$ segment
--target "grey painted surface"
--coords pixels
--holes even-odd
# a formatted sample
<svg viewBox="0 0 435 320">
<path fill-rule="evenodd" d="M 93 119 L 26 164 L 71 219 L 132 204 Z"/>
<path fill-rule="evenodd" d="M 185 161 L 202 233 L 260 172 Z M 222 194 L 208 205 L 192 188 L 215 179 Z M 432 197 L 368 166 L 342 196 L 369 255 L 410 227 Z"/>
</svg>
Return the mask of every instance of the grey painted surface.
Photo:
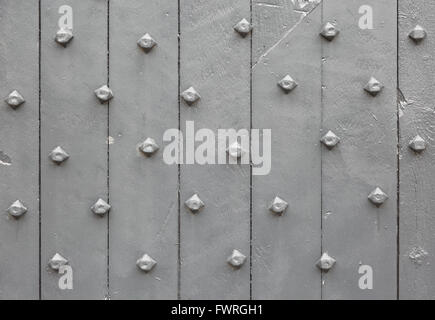
<svg viewBox="0 0 435 320">
<path fill-rule="evenodd" d="M 38 276 L 39 272 L 38 261 L 39 252 L 38 245 L 38 143 L 38 11 L 37 2 L 33 1 L 22 3 L 15 1 L 7 1 L 1 0 L 0 5 L 0 93 L 1 100 L 0 117 L 0 195 L 0 299 L 34 299 L 38 297 Z M 29 211 L 19 219 L 12 218 L 5 210 L 17 199 L 23 202 Z M 18 90 L 27 101 L 15 110 L 8 106 L 3 100 L 13 90 Z M 16 28 L 16 21 L 20 22 L 20 27 Z"/>
<path fill-rule="evenodd" d="M 171 128 L 178 128 L 178 7 L 176 1 L 147 1 L 135 0 L 126 2 L 120 1 L 112 2 L 110 8 L 110 81 L 115 96 L 110 105 L 110 135 L 113 139 L 110 149 L 110 200 L 113 208 L 110 214 L 110 284 L 111 298 L 116 299 L 136 298 L 147 299 L 177 299 L 178 223 L 178 169 L 176 165 L 168 166 L 162 161 L 163 147 L 162 137 L 165 130 Z M 152 156 L 147 157 L 136 147 L 148 137 L 154 138 L 162 149 Z M 157 261 L 155 268 L 149 273 L 142 272 L 135 264 L 137 259 L 146 253 Z M 158 45 L 147 54 L 137 46 L 136 41 L 146 33 L 150 33 Z"/>
<path fill-rule="evenodd" d="M 322 54 L 324 58 L 322 83 L 324 87 L 322 99 L 323 105 L 323 135 L 329 129 L 341 137 L 341 141 L 332 151 L 322 147 L 322 191 L 323 237 L 322 248 L 337 260 L 336 266 L 323 276 L 323 299 L 392 299 L 396 297 L 396 211 L 397 154 L 396 77 L 396 1 L 392 0 L 373 1 L 359 0 L 346 2 L 345 6 L 341 0 L 330 0 L 323 3 L 323 22 L 334 20 L 342 31 L 332 42 L 323 41 Z M 358 7 L 367 3 L 373 7 L 374 18 L 374 30 L 359 30 L 358 25 Z M 369 265 L 373 268 L 374 280 L 373 290 L 360 290 L 358 286 L 358 269 L 360 264 Z M 367 196 L 377 185 L 388 194 L 389 199 L 378 208 L 368 201 Z M 374 98 L 362 89 L 373 75 L 386 87 Z"/>
<path fill-rule="evenodd" d="M 107 10 L 105 1 L 79 1 L 43 0 L 41 10 L 41 24 L 42 28 L 41 53 L 41 236 L 42 299 L 67 299 L 71 298 L 96 299 L 104 299 L 107 292 L 107 217 L 98 217 L 89 209 L 98 198 L 106 199 L 107 191 L 107 105 L 100 104 L 93 91 L 107 81 Z M 74 38 L 65 49 L 53 40 L 58 28 L 59 6 L 69 4 L 74 10 Z M 48 269 L 47 262 L 57 252 L 68 259 L 73 270 L 74 290 L 60 290 L 58 286 L 59 273 Z M 47 157 L 51 150 L 59 144 L 71 157 L 61 165 L 55 164 Z"/>
<path fill-rule="evenodd" d="M 254 20 L 253 51 L 257 52 L 261 48 L 258 59 L 254 60 L 253 77 L 253 128 L 272 128 L 272 169 L 269 175 L 261 176 L 253 176 L 253 238 L 252 245 L 253 257 L 252 276 L 253 299 L 320 299 L 320 274 L 314 264 L 320 255 L 321 223 L 320 209 L 321 179 L 320 170 L 321 166 L 319 134 L 321 122 L 321 88 L 320 79 L 321 57 L 321 43 L 317 35 L 320 28 L 321 11 L 318 7 L 305 19 L 297 12 L 298 18 L 293 20 L 293 9 L 288 18 L 295 24 L 282 31 L 275 43 L 264 45 L 265 36 L 279 20 L 275 20 L 276 12 L 280 12 L 281 8 L 259 5 L 254 5 L 253 10 Z M 289 203 L 287 211 L 280 216 L 267 210 L 273 198 L 278 195 Z M 276 83 L 288 74 L 300 84 L 291 92 L 286 94 Z"/>
<path fill-rule="evenodd" d="M 401 98 L 400 125 L 401 136 L 400 143 L 400 288 L 400 299 L 435 299 L 435 280 L 434 276 L 435 256 L 435 221 L 433 196 L 435 187 L 435 175 L 433 168 L 435 154 L 434 147 L 434 127 L 435 119 L 433 109 L 433 103 L 435 96 L 433 88 L 435 83 L 433 76 L 435 69 L 432 53 L 434 47 L 435 19 L 435 4 L 431 1 L 422 1 L 418 2 L 401 0 L 399 7 L 399 87 L 405 99 Z M 408 38 L 408 33 L 418 24 L 427 29 L 428 37 L 419 44 L 415 44 L 412 40 Z M 421 154 L 417 154 L 408 148 L 408 143 L 417 134 L 424 138 L 428 144 L 426 149 Z"/>
<path fill-rule="evenodd" d="M 250 170 L 249 165 L 182 165 L 181 170 L 181 280 L 180 296 L 185 299 L 249 299 L 250 275 L 249 260 L 237 271 L 225 262 L 233 249 L 238 249 L 249 258 L 250 242 L 250 215 L 249 206 Z M 201 99 L 194 105 L 190 107 L 182 100 L 180 105 L 182 129 L 187 121 L 194 121 L 196 129 L 208 128 L 216 132 L 217 128 L 250 128 L 250 103 L 249 99 L 250 77 L 250 35 L 242 38 L 232 27 L 243 18 L 250 18 L 250 4 L 248 0 L 236 1 L 225 0 L 221 1 L 205 0 L 199 1 L 181 0 L 180 9 L 181 39 L 180 73 L 181 79 L 180 88 L 182 92 L 192 85 L 201 94 Z M 183 202 L 196 192 L 206 205 L 200 213 L 193 214 L 184 207 Z"/>
</svg>

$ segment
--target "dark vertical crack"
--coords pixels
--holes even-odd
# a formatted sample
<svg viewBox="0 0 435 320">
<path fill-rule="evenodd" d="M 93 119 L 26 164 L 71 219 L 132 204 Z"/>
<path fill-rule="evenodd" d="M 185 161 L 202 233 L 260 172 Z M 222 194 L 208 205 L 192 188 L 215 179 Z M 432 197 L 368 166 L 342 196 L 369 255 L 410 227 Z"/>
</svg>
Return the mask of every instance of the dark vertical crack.
<svg viewBox="0 0 435 320">
<path fill-rule="evenodd" d="M 320 256 L 323 252 L 323 149 L 320 143 L 320 185 L 321 183 L 320 190 Z M 323 60 L 324 55 L 324 51 L 323 40 L 321 43 L 321 48 L 320 71 L 320 78 L 321 76 L 320 83 L 321 87 L 320 88 L 320 119 L 321 129 L 323 129 L 323 114 L 324 110 L 323 95 L 324 75 Z M 322 270 L 320 273 L 320 299 L 323 300 L 323 276 L 324 274 Z M 323 0 L 321 3 L 321 23 L 323 26 L 324 15 L 324 10 Z"/>
<path fill-rule="evenodd" d="M 400 151 L 401 153 L 400 146 L 400 100 L 398 94 L 397 103 L 397 108 L 396 112 L 397 122 L 397 164 L 397 204 L 396 202 L 397 210 L 397 220 L 396 251 L 396 299 L 399 300 L 400 296 L 400 245 Z M 400 92 L 399 61 L 399 0 L 396 0 L 396 12 L 397 16 L 396 33 L 396 75 L 397 91 Z"/>
<path fill-rule="evenodd" d="M 179 163 L 177 167 L 178 167 L 177 191 L 177 197 L 178 225 L 177 238 L 178 246 L 177 269 L 177 299 L 181 299 L 181 166 Z M 181 102 L 180 100 L 181 80 L 180 74 L 181 48 L 180 44 L 181 38 L 180 9 L 180 0 L 178 0 L 178 37 L 177 35 L 178 43 L 178 62 L 177 66 L 178 70 L 178 129 L 181 133 Z M 181 146 L 179 140 L 179 151 Z"/>
<path fill-rule="evenodd" d="M 42 232 L 41 228 L 42 224 L 41 203 L 41 165 L 41 37 L 41 19 L 41 0 L 39 0 L 38 5 L 38 214 L 39 224 L 38 228 L 39 236 L 38 242 L 39 248 L 38 264 L 39 272 L 39 286 L 38 297 L 40 301 L 42 298 L 42 266 L 41 268 L 42 260 Z"/>
<path fill-rule="evenodd" d="M 110 299 L 110 213 L 107 216 L 107 259 L 106 282 L 107 289 L 106 299 Z M 111 1 L 107 0 L 107 84 L 110 88 L 110 2 Z M 110 145 L 107 139 L 107 171 L 106 177 L 107 197 L 107 203 L 111 204 L 110 203 Z M 106 135 L 109 140 L 110 132 L 110 100 L 107 106 L 107 133 Z"/>
<path fill-rule="evenodd" d="M 253 192 L 252 194 L 253 189 L 252 164 L 252 136 L 253 118 L 252 113 L 253 107 L 252 109 L 253 104 L 252 97 L 252 81 L 253 77 L 252 73 L 253 61 L 253 31 L 251 31 L 250 42 L 250 76 L 249 80 L 250 84 L 249 101 L 250 107 L 250 143 L 251 145 L 249 154 L 250 172 L 250 187 L 249 189 L 250 193 L 249 198 L 250 196 L 250 206 L 249 210 L 250 226 L 249 238 L 250 256 L 250 287 L 249 292 L 250 300 L 252 300 L 252 284 L 253 280 L 252 267 L 252 253 L 253 219 L 252 211 L 253 207 L 252 198 Z M 252 26 L 253 20 L 253 11 L 252 0 L 250 0 L 250 22 Z"/>
</svg>

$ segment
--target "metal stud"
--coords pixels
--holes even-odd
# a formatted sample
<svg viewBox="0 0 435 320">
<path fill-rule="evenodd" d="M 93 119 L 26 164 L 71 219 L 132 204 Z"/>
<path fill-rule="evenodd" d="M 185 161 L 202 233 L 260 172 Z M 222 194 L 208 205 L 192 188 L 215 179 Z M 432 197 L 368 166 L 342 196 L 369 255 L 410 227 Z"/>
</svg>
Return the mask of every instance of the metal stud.
<svg viewBox="0 0 435 320">
<path fill-rule="evenodd" d="M 412 31 L 408 34 L 409 37 L 416 42 L 420 42 L 421 41 L 427 36 L 427 32 L 426 31 L 422 26 L 418 25 L 416 25 Z"/>
<path fill-rule="evenodd" d="M 111 89 L 106 85 L 104 85 L 94 91 L 95 94 L 102 104 L 108 101 L 113 98 L 113 93 Z"/>
<path fill-rule="evenodd" d="M 64 265 L 68 264 L 68 260 L 58 253 L 56 253 L 49 261 L 48 263 L 51 269 L 55 270 L 59 270 L 60 267 Z"/>
<path fill-rule="evenodd" d="M 284 200 L 277 196 L 276 196 L 272 202 L 269 207 L 269 210 L 277 214 L 281 214 L 285 212 L 288 206 L 288 203 Z"/>
<path fill-rule="evenodd" d="M 60 164 L 65 161 L 69 158 L 69 156 L 64 149 L 59 146 L 57 146 L 57 147 L 53 149 L 49 155 L 50 158 L 54 163 L 59 164 Z"/>
<path fill-rule="evenodd" d="M 298 86 L 298 84 L 290 75 L 286 75 L 285 77 L 281 79 L 278 83 L 278 86 L 280 86 L 284 92 L 288 93 L 294 89 Z"/>
<path fill-rule="evenodd" d="M 239 143 L 240 142 L 236 141 L 230 145 L 227 150 L 228 154 L 232 157 L 235 158 L 239 158 L 246 153 L 245 152 L 245 151 Z"/>
<path fill-rule="evenodd" d="M 235 248 L 232 252 L 232 254 L 228 257 L 227 262 L 232 266 L 235 268 L 240 268 L 244 263 L 247 257 L 238 250 L 236 249 Z"/>
<path fill-rule="evenodd" d="M 97 215 L 103 216 L 105 214 L 111 209 L 111 207 L 107 202 L 100 198 L 96 201 L 96 202 L 91 208 L 92 211 Z"/>
<path fill-rule="evenodd" d="M 191 105 L 201 98 L 198 92 L 192 87 L 189 88 L 181 93 L 181 95 L 185 102 L 189 105 Z"/>
<path fill-rule="evenodd" d="M 59 44 L 65 47 L 66 47 L 68 43 L 72 40 L 73 36 L 72 30 L 68 28 L 60 28 L 57 32 L 55 37 L 55 41 Z"/>
<path fill-rule="evenodd" d="M 27 208 L 24 205 L 20 200 L 16 200 L 15 202 L 11 204 L 11 205 L 7 210 L 8 213 L 12 216 L 18 218 L 23 215 L 27 212 Z"/>
<path fill-rule="evenodd" d="M 249 34 L 252 29 L 252 26 L 249 21 L 244 18 L 238 22 L 234 27 L 234 30 L 238 32 L 242 37 L 244 37 L 248 34 Z"/>
<path fill-rule="evenodd" d="M 154 259 L 147 254 L 145 254 L 140 258 L 136 261 L 136 263 L 137 267 L 143 271 L 148 272 L 152 270 L 157 263 Z"/>
<path fill-rule="evenodd" d="M 195 194 L 185 201 L 185 206 L 193 213 L 198 213 L 205 205 L 203 201 L 199 198 L 198 194 Z"/>
<path fill-rule="evenodd" d="M 416 135 L 409 143 L 409 147 L 416 152 L 422 152 L 426 147 L 426 142 L 420 135 Z"/>
<path fill-rule="evenodd" d="M 4 101 L 11 107 L 14 109 L 15 109 L 25 102 L 25 100 L 21 94 L 16 90 L 13 90 L 5 99 Z"/>
<path fill-rule="evenodd" d="M 370 94 L 370 95 L 375 96 L 383 89 L 383 85 L 376 79 L 377 78 L 371 77 L 366 85 L 365 84 L 364 90 Z"/>
<path fill-rule="evenodd" d="M 159 146 L 153 138 L 148 137 L 146 140 L 139 145 L 139 150 L 147 156 L 151 156 L 152 155 L 159 150 Z"/>
<path fill-rule="evenodd" d="M 137 42 L 137 45 L 141 48 L 146 52 L 149 52 L 153 47 L 157 45 L 157 42 L 153 39 L 149 33 L 146 33 L 145 35 L 140 38 Z"/>
<path fill-rule="evenodd" d="M 326 39 L 326 40 L 331 41 L 338 35 L 340 31 L 337 28 L 334 24 L 330 22 L 326 22 L 323 26 L 321 30 L 320 35 Z"/>
<path fill-rule="evenodd" d="M 316 266 L 323 271 L 327 272 L 328 271 L 335 265 L 336 261 L 333 257 L 329 256 L 327 252 L 326 252 L 322 254 L 321 258 L 317 261 Z"/>
<path fill-rule="evenodd" d="M 321 138 L 321 142 L 328 148 L 331 149 L 335 147 L 340 141 L 340 139 L 335 133 L 330 130 Z"/>
<path fill-rule="evenodd" d="M 368 195 L 368 198 L 371 202 L 377 206 L 379 206 L 383 204 L 388 198 L 388 196 L 381 188 L 377 187 Z"/>
</svg>

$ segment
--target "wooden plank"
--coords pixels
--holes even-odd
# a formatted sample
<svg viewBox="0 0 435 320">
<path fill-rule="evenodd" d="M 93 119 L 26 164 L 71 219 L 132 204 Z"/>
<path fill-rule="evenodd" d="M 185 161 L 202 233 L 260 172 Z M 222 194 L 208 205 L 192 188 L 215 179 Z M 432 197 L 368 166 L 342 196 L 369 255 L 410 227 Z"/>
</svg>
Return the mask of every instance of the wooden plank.
<svg viewBox="0 0 435 320">
<path fill-rule="evenodd" d="M 435 82 L 433 75 L 435 71 L 435 65 L 430 57 L 435 44 L 433 37 L 435 33 L 435 3 L 426 0 L 417 2 L 413 1 L 401 0 L 399 4 L 399 87 L 401 91 L 400 100 L 400 226 L 400 251 L 399 298 L 404 299 L 435 299 L 435 280 L 433 275 L 435 270 L 435 225 L 433 196 L 435 187 L 435 174 L 432 169 L 435 157 L 434 148 L 434 115 L 432 103 L 435 97 L 433 89 Z M 409 32 L 418 24 L 425 28 L 428 36 L 418 44 L 408 37 Z M 419 134 L 427 143 L 426 150 L 418 154 L 408 147 L 409 141 Z"/>
<path fill-rule="evenodd" d="M 181 165 L 181 280 L 180 296 L 184 299 L 248 299 L 250 295 L 250 275 L 249 260 L 238 270 L 232 268 L 226 261 L 233 249 L 238 249 L 249 258 L 250 244 L 250 165 L 212 165 Z M 186 134 L 186 121 L 194 121 L 195 130 L 207 128 L 217 135 L 217 129 L 249 129 L 250 123 L 250 36 L 242 37 L 232 28 L 243 18 L 250 19 L 250 1 L 211 0 L 201 1 L 180 0 L 181 49 L 180 66 L 181 92 L 192 86 L 201 94 L 201 99 L 190 107 L 182 100 L 180 107 L 182 131 Z M 196 192 L 206 205 L 200 213 L 193 214 L 182 204 Z M 192 152 L 186 151 L 186 156 L 191 156 Z"/>
<path fill-rule="evenodd" d="M 396 70 L 396 0 L 357 0 L 344 3 L 339 0 L 323 1 L 323 22 L 335 21 L 341 32 L 333 41 L 329 42 L 323 39 L 319 39 L 323 44 L 323 134 L 330 129 L 341 138 L 341 142 L 333 149 L 322 148 L 322 180 L 323 250 L 338 261 L 333 269 L 323 275 L 323 299 L 396 299 L 396 259 L 397 207 L 396 203 L 397 159 Z M 369 265 L 373 271 L 373 289 L 360 290 L 358 283 L 361 276 L 358 272 L 360 265 Z M 359 29 L 359 7 L 368 4 L 373 10 L 373 29 Z M 388 194 L 389 199 L 378 208 L 367 200 L 368 195 L 377 185 Z M 372 76 L 376 78 L 386 87 L 375 98 L 362 89 Z"/>
<path fill-rule="evenodd" d="M 321 67 L 321 41 L 317 36 L 321 21 L 321 10 L 320 5 L 304 17 L 300 13 L 288 12 L 293 25 L 284 30 L 273 26 L 281 21 L 274 18 L 283 8 L 254 3 L 253 10 L 255 31 L 253 37 L 253 52 L 259 53 L 253 69 L 253 128 L 272 128 L 272 137 L 271 172 L 267 175 L 253 176 L 253 237 L 252 290 L 254 299 L 320 299 L 320 274 L 313 264 L 320 254 L 321 228 L 320 201 L 321 197 L 319 132 L 321 124 L 321 87 L 319 71 Z M 268 208 L 275 196 L 279 196 L 290 204 L 287 210 L 283 215 L 273 214 Z M 287 95 L 276 83 L 288 74 L 298 82 L 298 87 Z M 269 39 L 263 35 L 271 30 L 280 29 L 279 37 L 274 32 L 275 43 L 263 44 Z"/>
<path fill-rule="evenodd" d="M 39 269 L 39 246 L 38 165 L 39 142 L 38 135 L 38 33 L 38 1 L 27 1 L 23 3 L 11 0 L 0 1 L 0 93 L 2 103 L 0 121 L 0 200 L 2 211 L 0 222 L 0 299 L 38 299 Z M 2 100 L 13 90 L 19 90 L 26 102 L 14 110 Z M 15 200 L 20 200 L 28 209 L 27 213 L 18 219 L 13 218 L 5 211 Z"/>
<path fill-rule="evenodd" d="M 162 159 L 164 145 L 162 139 L 164 131 L 171 128 L 178 128 L 178 6 L 176 0 L 150 1 L 133 0 L 127 2 L 112 2 L 110 9 L 110 82 L 114 90 L 115 97 L 110 107 L 110 135 L 113 139 L 110 149 L 110 197 L 113 208 L 110 219 L 110 290 L 112 299 L 177 299 L 177 267 L 178 249 L 177 245 L 178 205 L 177 195 L 178 185 L 178 170 L 177 165 L 168 166 Z M 148 137 L 154 138 L 161 148 L 154 156 L 147 157 L 138 150 L 138 145 Z M 149 273 L 142 272 L 136 265 L 136 260 L 146 253 L 158 262 L 155 268 Z M 158 44 L 146 54 L 135 42 L 148 32 Z"/>
<path fill-rule="evenodd" d="M 100 104 L 93 91 L 107 82 L 107 10 L 106 1 L 54 0 L 43 0 L 41 11 L 42 36 L 41 73 L 41 198 L 42 212 L 41 216 L 42 242 L 41 254 L 42 258 L 42 299 L 104 299 L 107 293 L 107 217 L 98 217 L 89 209 L 98 198 L 107 199 L 107 105 Z M 58 29 L 59 7 L 67 4 L 73 8 L 73 28 L 74 38 L 65 49 L 53 40 Z M 57 252 L 68 259 L 73 271 L 73 290 L 60 290 L 58 284 L 59 274 L 47 267 L 47 262 Z M 62 146 L 71 157 L 61 165 L 54 164 L 47 156 L 55 146 Z"/>
</svg>

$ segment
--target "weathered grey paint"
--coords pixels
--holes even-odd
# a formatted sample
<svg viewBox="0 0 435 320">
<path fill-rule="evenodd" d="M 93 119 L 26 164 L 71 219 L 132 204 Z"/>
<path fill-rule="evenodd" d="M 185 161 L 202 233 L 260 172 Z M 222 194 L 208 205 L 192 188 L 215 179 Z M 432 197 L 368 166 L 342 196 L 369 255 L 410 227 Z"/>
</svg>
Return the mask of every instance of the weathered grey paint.
<svg viewBox="0 0 435 320">
<path fill-rule="evenodd" d="M 253 78 L 252 89 L 252 122 L 253 128 L 272 128 L 272 169 L 269 175 L 261 176 L 253 176 L 252 197 L 253 232 L 252 251 L 252 298 L 257 299 L 320 299 L 320 271 L 313 265 L 320 255 L 321 223 L 320 206 L 321 169 L 319 136 L 321 121 L 321 85 L 320 80 L 321 58 L 321 41 L 317 35 L 320 28 L 321 16 L 321 8 L 317 8 L 305 17 L 300 13 L 290 10 L 286 19 L 276 19 L 283 10 L 281 6 L 268 6 L 254 2 L 253 11 L 254 21 L 253 50 L 256 54 L 252 71 Z M 289 203 L 287 211 L 281 215 L 273 214 L 268 208 L 273 198 L 278 195 Z M 299 84 L 294 90 L 286 94 L 276 83 L 288 74 Z M 292 22 L 285 29 L 276 27 L 283 20 Z M 276 38 L 274 43 L 268 43 L 269 33 L 273 34 Z"/>
<path fill-rule="evenodd" d="M 400 285 L 399 298 L 404 299 L 435 299 L 435 279 L 434 275 L 435 267 L 435 206 L 433 199 L 435 184 L 435 174 L 433 170 L 433 166 L 435 155 L 434 146 L 434 127 L 435 119 L 433 109 L 433 104 L 435 93 L 433 89 L 435 82 L 433 75 L 435 71 L 435 66 L 432 56 L 434 46 L 435 22 L 435 2 L 426 0 L 417 2 L 405 0 L 399 0 L 399 87 L 403 95 L 399 95 L 400 135 L 400 267 Z M 428 36 L 419 44 L 408 38 L 408 34 L 417 24 L 423 26 L 427 31 Z M 426 150 L 419 154 L 408 148 L 408 143 L 418 133 L 427 143 Z"/>
<path fill-rule="evenodd" d="M 107 217 L 100 217 L 93 214 L 90 208 L 98 198 L 106 199 L 107 191 L 107 105 L 100 103 L 92 91 L 107 82 L 107 12 L 106 1 L 54 0 L 43 0 L 41 10 L 41 193 L 41 240 L 42 299 L 104 299 L 107 292 Z M 60 5 L 70 5 L 74 11 L 74 38 L 66 48 L 55 42 L 54 37 L 58 29 L 59 9 Z M 58 284 L 59 274 L 48 268 L 47 262 L 57 252 L 68 259 L 73 270 L 74 290 L 60 290 Z M 60 146 L 71 156 L 67 161 L 59 165 L 54 164 L 47 156 L 55 146 Z"/>
<path fill-rule="evenodd" d="M 38 244 L 39 222 L 38 193 L 38 62 L 38 1 L 30 1 L 22 2 L 1 0 L 0 5 L 0 105 L 0 195 L 0 299 L 38 299 L 39 270 L 38 261 L 39 251 Z M 3 100 L 13 90 L 18 90 L 27 101 L 15 110 L 6 104 Z M 18 219 L 11 217 L 6 211 L 9 206 L 18 199 L 29 209 L 26 214 Z M 19 22 L 19 28 L 15 25 Z"/>
<path fill-rule="evenodd" d="M 177 299 L 178 223 L 178 165 L 169 166 L 163 162 L 163 134 L 166 129 L 178 127 L 178 6 L 176 1 L 169 0 L 151 1 L 111 1 L 110 11 L 110 83 L 116 97 L 110 102 L 110 135 L 113 139 L 110 145 L 110 200 L 112 207 L 110 215 L 110 286 L 111 298 L 116 299 L 138 298 L 145 299 Z M 148 137 L 154 138 L 161 149 L 153 155 L 148 157 L 138 150 L 138 145 Z M 145 273 L 136 266 L 136 260 L 146 253 L 158 262 L 151 272 Z M 146 54 L 135 42 L 148 32 L 158 44 Z"/>
<path fill-rule="evenodd" d="M 250 245 L 250 165 L 182 165 L 181 170 L 181 225 L 181 254 L 180 297 L 186 299 L 248 299 L 250 295 L 250 263 L 249 259 Z M 193 86 L 202 97 L 195 105 L 189 107 L 183 100 L 180 104 L 181 124 L 183 129 L 186 121 L 194 121 L 196 129 L 207 128 L 215 131 L 220 128 L 250 129 L 250 34 L 243 38 L 232 27 L 243 18 L 250 19 L 250 1 L 180 0 L 181 48 L 180 65 L 181 91 Z M 192 214 L 182 203 L 196 192 L 206 205 L 200 213 Z M 226 261 L 233 249 L 237 249 L 249 258 L 239 270 L 233 269 Z"/>
<path fill-rule="evenodd" d="M 330 151 L 322 145 L 322 196 L 323 234 L 322 249 L 338 261 L 333 269 L 323 275 L 323 299 L 392 299 L 396 297 L 396 227 L 397 153 L 396 79 L 396 0 L 359 0 L 351 1 L 329 0 L 323 2 L 323 22 L 331 21 L 336 23 L 341 32 L 331 43 L 322 38 L 322 55 L 324 59 L 322 76 L 323 96 L 322 94 L 323 134 L 331 130 L 341 138 L 341 142 Z M 374 13 L 374 30 L 361 30 L 358 25 L 358 10 L 361 5 L 371 5 Z M 358 271 L 360 265 L 369 265 L 373 268 L 374 278 L 374 286 L 372 290 L 361 290 L 358 285 L 359 276 Z M 367 196 L 377 185 L 388 194 L 389 199 L 378 208 L 368 201 Z M 386 87 L 375 98 L 362 89 L 373 75 Z"/>
</svg>

